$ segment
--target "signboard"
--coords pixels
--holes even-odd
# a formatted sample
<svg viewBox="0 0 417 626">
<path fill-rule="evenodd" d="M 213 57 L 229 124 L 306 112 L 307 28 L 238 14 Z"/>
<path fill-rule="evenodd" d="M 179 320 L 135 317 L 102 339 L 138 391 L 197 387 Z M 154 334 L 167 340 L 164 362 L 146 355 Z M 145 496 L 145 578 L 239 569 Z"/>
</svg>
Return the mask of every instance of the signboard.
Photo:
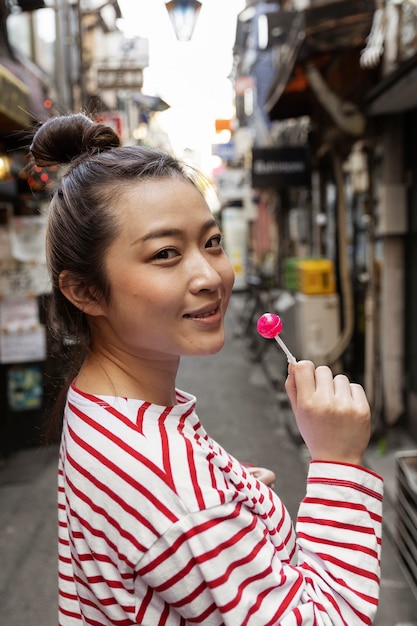
<svg viewBox="0 0 417 626">
<path fill-rule="evenodd" d="M 310 186 L 311 182 L 311 169 L 309 156 L 306 148 L 298 146 L 290 146 L 282 148 L 254 148 L 252 154 L 252 187 L 257 188 L 264 188 L 301 187 Z"/>
<path fill-rule="evenodd" d="M 125 125 L 125 117 L 123 112 L 102 112 L 96 116 L 96 121 L 102 123 L 103 123 L 113 128 L 121 138 L 123 138 Z"/>
<path fill-rule="evenodd" d="M 248 195 L 250 189 L 246 170 L 241 168 L 237 169 L 227 168 L 214 174 L 214 178 L 220 200 L 232 201 L 242 199 Z"/>
<path fill-rule="evenodd" d="M 235 143 L 231 141 L 231 142 L 226 143 L 212 144 L 212 154 L 217 156 L 221 158 L 222 160 L 227 161 L 233 161 L 236 157 L 236 147 Z"/>
<path fill-rule="evenodd" d="M 97 73 L 97 88 L 104 90 L 118 90 L 116 89 L 126 90 L 133 89 L 131 90 L 141 89 L 143 85 L 143 68 L 140 66 L 125 66 L 121 65 L 117 67 L 107 67 L 103 66 L 98 68 Z"/>
<path fill-rule="evenodd" d="M 236 78 L 234 86 L 235 92 L 237 96 L 243 96 L 248 89 L 254 89 L 255 83 L 253 77 L 248 75 L 243 75 Z"/>
</svg>

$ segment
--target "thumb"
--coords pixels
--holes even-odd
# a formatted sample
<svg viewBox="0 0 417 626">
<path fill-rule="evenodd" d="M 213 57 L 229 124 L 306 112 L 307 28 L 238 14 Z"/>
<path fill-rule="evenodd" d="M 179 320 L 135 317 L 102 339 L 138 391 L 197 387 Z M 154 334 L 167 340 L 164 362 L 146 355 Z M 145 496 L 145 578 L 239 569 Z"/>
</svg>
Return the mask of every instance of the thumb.
<svg viewBox="0 0 417 626">
<path fill-rule="evenodd" d="M 297 402 L 296 403 L 297 396 L 297 392 L 295 376 L 295 367 L 293 364 L 289 364 L 288 369 L 288 374 L 287 378 L 285 382 L 285 387 L 286 391 L 291 403 L 294 413 L 296 408 Z"/>
</svg>

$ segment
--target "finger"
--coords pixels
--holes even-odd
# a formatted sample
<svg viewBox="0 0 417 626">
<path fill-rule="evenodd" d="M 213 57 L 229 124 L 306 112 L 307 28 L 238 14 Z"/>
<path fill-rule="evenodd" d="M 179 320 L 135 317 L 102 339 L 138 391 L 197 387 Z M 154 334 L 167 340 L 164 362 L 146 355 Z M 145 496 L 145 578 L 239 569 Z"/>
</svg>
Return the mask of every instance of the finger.
<svg viewBox="0 0 417 626">
<path fill-rule="evenodd" d="M 259 480 L 268 486 L 270 486 L 275 483 L 275 479 L 276 479 L 275 473 L 270 470 L 268 470 L 264 468 L 260 468 L 260 471 L 258 477 L 257 475 L 258 480 Z"/>
<path fill-rule="evenodd" d="M 300 399 L 302 400 L 314 393 L 315 387 L 314 364 L 310 361 L 304 360 L 291 365 L 289 369 L 289 375 L 285 384 L 286 390 L 290 400 L 293 411 L 296 414 L 298 403 Z"/>
<path fill-rule="evenodd" d="M 295 387 L 295 382 L 294 371 L 295 365 L 291 363 L 289 363 L 288 366 L 288 371 L 287 378 L 288 386 L 293 387 Z"/>
<path fill-rule="evenodd" d="M 358 406 L 367 411 L 370 412 L 369 403 L 365 392 L 363 388 L 360 384 L 354 383 L 350 383 L 350 391 L 353 399 Z"/>
<path fill-rule="evenodd" d="M 316 386 L 315 379 L 315 368 L 314 364 L 310 361 L 306 360 L 302 360 L 293 365 L 294 381 L 297 389 L 302 386 L 303 388 L 307 388 L 310 392 L 314 392 Z"/>
<path fill-rule="evenodd" d="M 331 394 L 334 394 L 335 390 L 335 380 L 332 373 L 331 369 L 327 366 L 317 366 L 315 373 L 316 385 L 316 389 L 322 393 L 326 391 Z"/>
<path fill-rule="evenodd" d="M 250 467 L 252 468 L 247 468 L 249 469 L 249 473 L 258 478 L 262 477 L 262 481 L 265 478 L 275 479 L 275 475 L 273 471 L 262 467 Z"/>
<path fill-rule="evenodd" d="M 289 364 L 288 371 L 288 375 L 285 382 L 285 388 L 291 404 L 294 412 L 296 405 L 296 390 L 295 375 L 294 371 L 295 367 L 293 364 Z"/>
<path fill-rule="evenodd" d="M 347 376 L 340 374 L 335 377 L 333 382 L 336 395 L 342 395 L 352 397 L 352 393 L 351 386 L 350 382 Z"/>
<path fill-rule="evenodd" d="M 331 370 L 325 366 L 320 366 L 316 368 L 311 361 L 300 361 L 295 367 L 294 371 L 297 396 L 297 404 L 301 404 L 309 402 L 314 395 L 318 392 L 323 396 L 334 396 L 333 376 Z"/>
<path fill-rule="evenodd" d="M 276 477 L 275 473 L 271 470 L 261 467 L 249 467 L 249 473 L 262 482 L 268 486 L 272 486 L 275 482 Z"/>
</svg>

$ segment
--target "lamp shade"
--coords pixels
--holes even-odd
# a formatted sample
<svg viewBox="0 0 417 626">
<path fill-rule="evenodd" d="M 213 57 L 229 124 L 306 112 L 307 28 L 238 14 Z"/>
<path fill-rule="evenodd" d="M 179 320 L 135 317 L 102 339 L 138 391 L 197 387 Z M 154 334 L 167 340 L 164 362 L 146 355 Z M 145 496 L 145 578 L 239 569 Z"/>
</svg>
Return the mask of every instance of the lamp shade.
<svg viewBox="0 0 417 626">
<path fill-rule="evenodd" d="M 17 4 L 21 9 L 23 12 L 27 11 L 29 12 L 37 10 L 42 8 L 46 8 L 46 4 L 45 4 L 44 0 L 18 0 Z"/>
<path fill-rule="evenodd" d="M 192 36 L 202 3 L 197 0 L 171 0 L 166 3 L 166 7 L 174 29 L 176 36 L 179 41 L 191 41 Z"/>
</svg>

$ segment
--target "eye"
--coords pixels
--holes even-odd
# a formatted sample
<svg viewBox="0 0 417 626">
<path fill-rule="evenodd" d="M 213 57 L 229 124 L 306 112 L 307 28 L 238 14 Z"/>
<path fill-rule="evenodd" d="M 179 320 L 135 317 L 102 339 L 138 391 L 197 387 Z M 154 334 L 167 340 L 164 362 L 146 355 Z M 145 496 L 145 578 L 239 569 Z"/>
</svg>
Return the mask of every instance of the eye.
<svg viewBox="0 0 417 626">
<path fill-rule="evenodd" d="M 164 248 L 156 253 L 153 258 L 159 260 L 169 260 L 174 258 L 179 255 L 179 253 L 176 249 L 172 248 Z"/>
<path fill-rule="evenodd" d="M 221 247 L 222 245 L 223 238 L 221 234 L 220 233 L 210 238 L 206 244 L 206 248 L 210 248 Z"/>
</svg>

